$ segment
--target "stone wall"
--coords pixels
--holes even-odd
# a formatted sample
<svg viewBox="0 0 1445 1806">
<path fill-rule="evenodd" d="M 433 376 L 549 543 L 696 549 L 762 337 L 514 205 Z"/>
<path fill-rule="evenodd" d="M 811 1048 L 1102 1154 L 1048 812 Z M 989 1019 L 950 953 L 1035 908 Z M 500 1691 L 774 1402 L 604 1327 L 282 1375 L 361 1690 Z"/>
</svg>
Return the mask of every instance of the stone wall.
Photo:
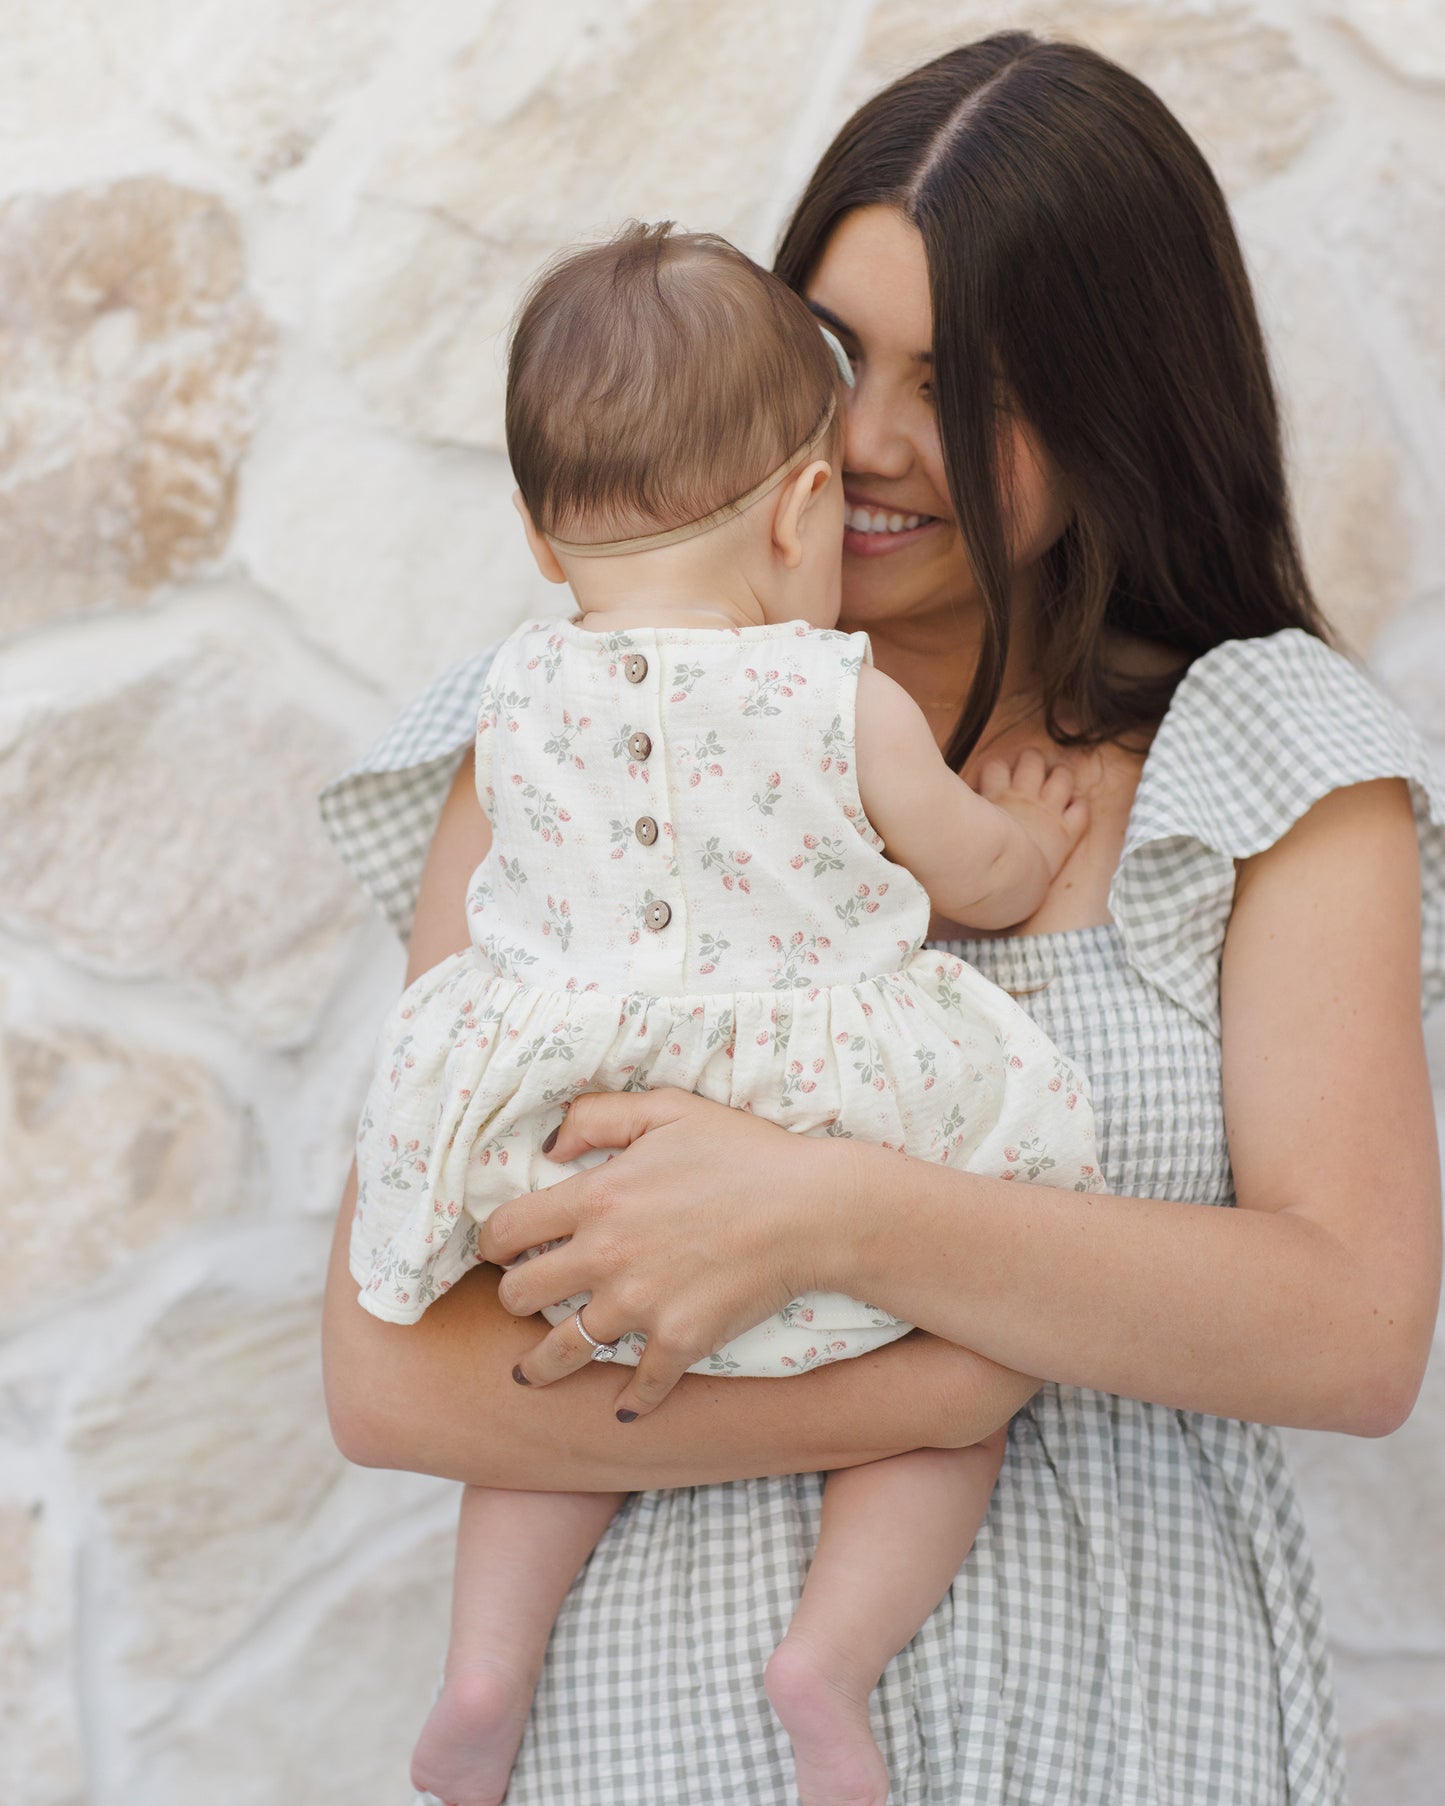
<svg viewBox="0 0 1445 1806">
<path fill-rule="evenodd" d="M 443 1640 L 451 1494 L 423 1478 L 348 1470 L 327 1439 L 315 1359 L 319 1276 L 374 1027 L 403 960 L 319 837 L 311 795 L 431 673 L 554 598 L 540 593 L 508 504 L 496 338 L 523 278 L 556 244 L 634 213 L 719 229 L 764 255 L 813 158 L 854 101 L 928 51 L 1012 20 L 1086 37 L 1154 82 L 1203 142 L 1228 184 L 1258 280 L 1285 393 L 1308 558 L 1330 612 L 1434 737 L 1445 742 L 1445 183 L 1445 15 L 1434 0 L 794 0 L 13 0 L 0 65 L 0 1120 L 6 1146 L 0 1371 L 0 1794 L 28 1805 L 392 1806 Z M 1438 1369 L 1412 1424 L 1385 1443 L 1291 1436 L 1324 1573 L 1360 1803 L 1399 1806 L 1436 1799 L 1445 1752 L 1445 1378 Z"/>
</svg>

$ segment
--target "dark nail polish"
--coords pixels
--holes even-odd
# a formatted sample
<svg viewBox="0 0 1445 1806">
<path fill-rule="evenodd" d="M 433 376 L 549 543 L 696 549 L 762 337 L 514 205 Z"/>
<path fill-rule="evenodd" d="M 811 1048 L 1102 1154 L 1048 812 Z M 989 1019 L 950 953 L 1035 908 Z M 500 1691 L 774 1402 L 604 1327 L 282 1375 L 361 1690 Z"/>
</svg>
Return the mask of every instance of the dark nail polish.
<svg viewBox="0 0 1445 1806">
<path fill-rule="evenodd" d="M 541 1145 L 541 1151 L 545 1154 L 549 1153 L 557 1142 L 560 1126 L 550 1132 Z"/>
<path fill-rule="evenodd" d="M 636 1411 L 620 1409 L 616 1413 L 616 1417 L 620 1422 L 627 1423 L 634 1422 L 638 1415 Z"/>
<path fill-rule="evenodd" d="M 525 1375 L 518 1364 L 513 1366 L 512 1373 L 512 1377 L 517 1384 L 525 1386 L 532 1384 Z"/>
</svg>

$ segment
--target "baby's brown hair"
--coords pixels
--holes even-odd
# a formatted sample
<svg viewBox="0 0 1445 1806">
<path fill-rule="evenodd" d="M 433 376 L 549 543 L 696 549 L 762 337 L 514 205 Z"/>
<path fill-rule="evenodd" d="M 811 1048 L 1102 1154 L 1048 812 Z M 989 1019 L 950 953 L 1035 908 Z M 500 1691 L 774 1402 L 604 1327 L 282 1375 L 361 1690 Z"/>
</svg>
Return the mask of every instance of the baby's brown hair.
<svg viewBox="0 0 1445 1806">
<path fill-rule="evenodd" d="M 506 408 L 506 441 L 516 481 L 537 529 L 550 536 L 596 542 L 672 528 L 710 515 L 753 488 L 819 431 L 836 397 L 839 373 L 817 321 L 796 293 L 719 236 L 675 231 L 671 222 L 630 225 L 606 243 L 568 254 L 547 268 L 525 297 L 511 339 Z"/>
</svg>

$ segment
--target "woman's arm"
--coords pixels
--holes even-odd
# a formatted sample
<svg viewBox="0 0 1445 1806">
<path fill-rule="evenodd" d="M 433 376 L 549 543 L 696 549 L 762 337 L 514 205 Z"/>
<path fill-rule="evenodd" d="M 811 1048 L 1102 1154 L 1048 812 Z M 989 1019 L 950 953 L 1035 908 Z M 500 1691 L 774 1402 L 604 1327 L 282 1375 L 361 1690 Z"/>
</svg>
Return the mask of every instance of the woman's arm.
<svg viewBox="0 0 1445 1806">
<path fill-rule="evenodd" d="M 849 1466 L 918 1446 L 965 1446 L 1003 1425 L 1036 1389 L 1037 1383 L 929 1336 L 913 1335 L 870 1356 L 783 1381 L 686 1377 L 671 1408 L 625 1430 L 614 1417 L 619 1372 L 595 1364 L 566 1388 L 527 1390 L 512 1382 L 512 1369 L 546 1332 L 546 1323 L 511 1316 L 497 1303 L 497 1270 L 479 1269 L 433 1304 L 415 1327 L 385 1325 L 360 1308 L 346 1258 L 355 1192 L 354 1168 L 338 1216 L 322 1323 L 326 1392 L 335 1440 L 351 1460 L 517 1489 L 627 1490 Z M 412 934 L 407 982 L 469 941 L 464 902 L 468 880 L 490 845 L 488 823 L 476 800 L 469 756 L 452 785 L 430 850 Z"/>
<path fill-rule="evenodd" d="M 594 1334 L 631 1326 L 648 1332 L 648 1352 L 618 1403 L 644 1413 L 665 1397 L 678 1371 L 728 1333 L 752 1301 L 815 1287 L 862 1297 L 1015 1370 L 1209 1414 L 1367 1434 L 1386 1434 L 1409 1415 L 1429 1352 L 1441 1274 L 1439 1162 L 1419 1014 L 1419 883 L 1415 825 L 1404 783 L 1389 779 L 1327 796 L 1270 850 L 1241 866 L 1222 973 L 1225 1104 L 1239 1208 L 1094 1195 L 994 1182 L 853 1141 L 814 1144 L 677 1093 L 579 1099 L 556 1142 L 555 1157 L 570 1160 L 588 1145 L 628 1149 L 606 1165 L 504 1208 L 487 1223 L 482 1244 L 495 1260 L 560 1233 L 574 1239 L 505 1276 L 501 1297 L 518 1312 L 586 1287 Z M 563 1324 L 524 1363 L 535 1388 L 576 1366 L 575 1336 Z"/>
</svg>

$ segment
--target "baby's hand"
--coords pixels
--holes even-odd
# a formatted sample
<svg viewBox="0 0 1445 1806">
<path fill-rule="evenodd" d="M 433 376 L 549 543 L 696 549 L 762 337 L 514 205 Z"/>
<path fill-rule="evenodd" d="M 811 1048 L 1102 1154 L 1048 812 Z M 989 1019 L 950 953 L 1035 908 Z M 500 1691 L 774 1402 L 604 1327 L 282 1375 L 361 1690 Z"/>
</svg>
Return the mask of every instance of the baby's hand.
<svg viewBox="0 0 1445 1806">
<path fill-rule="evenodd" d="M 1047 863 L 1050 879 L 1057 874 L 1080 840 L 1088 824 L 1088 804 L 1077 791 L 1072 767 L 1059 763 L 1048 766 L 1041 751 L 1029 747 L 1011 763 L 1001 758 L 987 761 L 979 772 L 978 793 L 1016 821 L 1039 849 Z"/>
</svg>

